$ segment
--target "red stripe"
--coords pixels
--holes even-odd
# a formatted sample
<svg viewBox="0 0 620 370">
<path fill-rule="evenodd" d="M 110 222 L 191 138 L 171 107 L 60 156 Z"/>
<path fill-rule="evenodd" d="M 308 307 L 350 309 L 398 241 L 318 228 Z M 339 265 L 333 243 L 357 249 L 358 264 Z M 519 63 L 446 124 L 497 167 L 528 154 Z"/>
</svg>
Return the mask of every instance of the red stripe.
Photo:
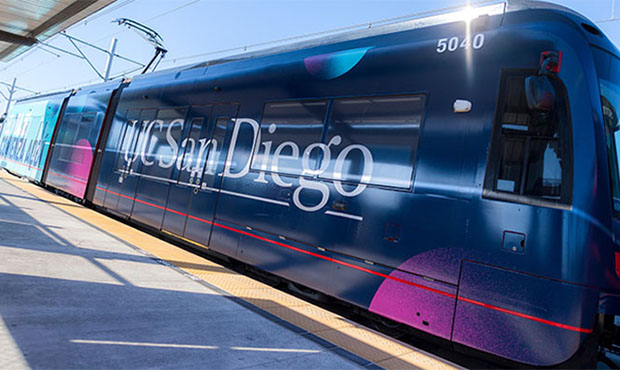
<svg viewBox="0 0 620 370">
<path fill-rule="evenodd" d="M 496 306 L 480 302 L 466 298 L 462 297 L 458 297 L 459 300 L 501 312 L 513 315 L 534 321 L 553 326 L 565 329 L 579 332 L 584 333 L 591 333 L 594 331 L 591 329 L 586 329 L 563 324 L 547 320 L 533 316 L 510 310 L 506 309 Z"/>
<path fill-rule="evenodd" d="M 308 255 L 361 271 L 422 289 L 454 299 L 473 304 L 504 313 L 564 329 L 584 333 L 592 333 L 594 329 L 586 329 L 563 324 L 547 320 L 485 303 L 466 298 L 418 284 L 403 279 L 388 275 L 332 258 L 308 251 L 286 244 L 276 241 L 248 232 L 197 217 L 144 201 L 111 191 L 98 186 L 96 188 L 106 192 L 165 210 L 183 216 L 241 234 L 272 244 L 276 245 Z"/>
<path fill-rule="evenodd" d="M 3 159 L 20 165 L 25 166 L 29 168 L 34 169 L 38 171 L 42 171 L 44 170 L 38 167 L 33 166 L 17 161 L 14 160 L 9 158 L 4 157 L 0 157 Z"/>
<path fill-rule="evenodd" d="M 213 225 L 245 235 L 276 245 L 309 255 L 338 264 L 352 268 L 388 279 L 396 281 L 419 288 L 423 289 L 452 298 L 456 298 L 455 295 L 418 284 L 402 279 L 381 273 L 365 268 L 315 253 L 298 248 L 276 241 L 266 238 L 244 231 L 216 223 L 213 223 Z"/>
<path fill-rule="evenodd" d="M 66 176 L 57 172 L 50 170 L 49 170 L 50 172 L 59 177 L 70 180 L 71 181 L 76 181 L 85 184 L 87 184 L 87 181 L 73 177 Z"/>
</svg>

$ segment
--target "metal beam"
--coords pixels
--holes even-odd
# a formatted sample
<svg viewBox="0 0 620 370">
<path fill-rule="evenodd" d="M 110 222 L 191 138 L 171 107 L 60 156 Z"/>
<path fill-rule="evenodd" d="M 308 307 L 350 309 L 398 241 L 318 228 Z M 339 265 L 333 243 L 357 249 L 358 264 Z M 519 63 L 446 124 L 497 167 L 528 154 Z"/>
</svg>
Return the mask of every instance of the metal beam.
<svg viewBox="0 0 620 370">
<path fill-rule="evenodd" d="M 75 1 L 58 13 L 54 15 L 44 22 L 37 27 L 32 30 L 31 34 L 36 37 L 45 32 L 76 15 L 77 14 L 97 2 L 97 0 L 82 0 L 78 1 Z"/>
<path fill-rule="evenodd" d="M 105 81 L 105 79 L 97 69 L 92 63 L 81 50 L 75 43 L 71 38 L 67 39 L 70 41 L 79 53 L 81 56 L 95 72 L 97 75 Z"/>
<path fill-rule="evenodd" d="M 0 81 L 0 85 L 4 85 L 5 86 L 15 88 L 13 89 L 21 90 L 32 93 L 33 94 L 40 94 L 40 92 L 30 90 L 19 86 L 10 84 L 5 82 Z"/>
<path fill-rule="evenodd" d="M 0 41 L 2 41 L 14 44 L 31 46 L 37 43 L 37 41 L 35 38 L 23 36 L 8 32 L 0 30 Z"/>
<path fill-rule="evenodd" d="M 65 32 L 64 31 L 60 33 L 60 34 L 64 36 L 70 40 L 75 41 L 95 49 L 107 54 L 109 54 L 109 50 L 107 50 L 98 46 L 88 42 L 69 35 Z M 126 57 L 124 57 L 118 54 L 114 53 L 113 56 L 120 59 L 130 62 L 137 65 L 144 66 L 144 64 L 135 61 Z"/>
<path fill-rule="evenodd" d="M 15 2 L 18 11 L 22 8 L 22 3 L 29 3 L 28 9 L 32 8 L 31 12 L 37 12 L 37 20 L 33 21 L 32 29 L 25 29 L 24 32 L 28 32 L 26 36 L 22 36 L 33 40 L 44 41 L 58 32 L 69 27 L 79 21 L 90 15 L 116 0 L 45 0 L 0 0 L 2 4 Z M 30 49 L 30 46 L 35 45 L 37 41 L 28 43 L 16 42 L 11 42 L 15 38 L 11 38 L 8 45 L 3 45 L 0 49 L 0 61 L 4 61 L 14 57 Z M 14 13 L 11 8 L 5 9 L 0 4 L 0 12 L 12 15 L 19 24 L 25 16 L 20 13 Z M 53 5 L 47 4 L 42 3 L 53 3 Z"/>
</svg>

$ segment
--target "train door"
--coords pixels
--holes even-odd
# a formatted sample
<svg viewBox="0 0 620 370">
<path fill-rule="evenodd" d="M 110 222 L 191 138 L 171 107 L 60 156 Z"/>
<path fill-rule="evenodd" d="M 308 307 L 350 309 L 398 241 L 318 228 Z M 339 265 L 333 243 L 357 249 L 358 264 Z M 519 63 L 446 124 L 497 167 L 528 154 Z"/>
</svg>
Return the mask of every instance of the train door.
<svg viewBox="0 0 620 370">
<path fill-rule="evenodd" d="M 106 190 L 103 205 L 106 209 L 112 210 L 116 210 L 118 205 L 120 191 L 123 183 L 128 176 L 130 165 L 126 158 L 130 158 L 135 148 L 135 144 L 137 141 L 140 129 L 139 120 L 140 112 L 139 108 L 134 110 L 127 110 L 122 120 L 124 122 L 122 127 L 119 129 L 119 140 L 116 147 L 111 147 L 106 150 L 112 150 L 116 152 L 113 168 L 113 174 L 107 182 Z"/>
<path fill-rule="evenodd" d="M 204 165 L 203 161 L 208 155 L 208 151 L 212 149 L 209 144 L 213 133 L 213 125 L 210 119 L 213 106 L 192 106 L 188 117 L 189 127 L 184 139 L 185 144 L 180 147 L 174 180 L 177 180 L 171 186 L 168 195 L 162 230 L 183 237 L 185 229 L 190 200 L 194 191 L 201 186 L 201 176 Z"/>
<path fill-rule="evenodd" d="M 166 202 L 169 191 L 175 182 L 174 175 L 179 163 L 178 158 L 179 148 L 183 147 L 182 139 L 188 128 L 185 124 L 188 107 L 167 107 L 158 110 L 155 119 L 149 122 L 147 127 L 143 131 L 144 139 L 139 140 L 138 152 L 140 159 L 136 161 L 140 163 L 132 174 L 139 178 L 133 198 L 135 199 L 131 215 L 132 219 L 157 229 L 161 228 L 163 222 Z"/>
<path fill-rule="evenodd" d="M 130 217 L 132 212 L 139 177 L 133 174 L 139 173 L 140 159 L 140 149 L 146 139 L 146 132 L 149 122 L 155 118 L 157 113 L 157 109 L 144 109 L 140 112 L 138 121 L 134 123 L 130 120 L 127 121 L 128 128 L 123 141 L 122 150 L 119 154 L 119 160 L 122 165 L 118 167 L 122 177 L 119 192 L 121 195 L 115 208 L 117 212 Z"/>
<path fill-rule="evenodd" d="M 209 245 L 218 197 L 222 182 L 222 174 L 227 149 L 224 145 L 228 128 L 237 116 L 239 104 L 223 104 L 213 106 L 210 122 L 213 128 L 211 138 L 210 150 L 204 153 L 202 163 L 203 167 L 201 173 L 194 179 L 195 183 L 200 183 L 200 188 L 194 188 L 189 202 L 184 237 L 204 245 Z M 226 254 L 234 255 L 236 251 L 236 244 L 233 250 L 217 250 Z"/>
</svg>

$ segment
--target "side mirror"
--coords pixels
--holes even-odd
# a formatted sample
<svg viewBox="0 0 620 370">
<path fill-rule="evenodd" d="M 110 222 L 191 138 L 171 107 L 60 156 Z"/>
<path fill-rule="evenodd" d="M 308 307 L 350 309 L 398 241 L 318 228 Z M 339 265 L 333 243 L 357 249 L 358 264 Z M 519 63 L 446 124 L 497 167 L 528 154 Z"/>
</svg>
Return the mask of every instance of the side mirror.
<svg viewBox="0 0 620 370">
<path fill-rule="evenodd" d="M 525 93 L 528 106 L 530 110 L 547 113 L 552 111 L 555 100 L 555 91 L 553 86 L 547 76 L 530 76 L 525 79 Z"/>
</svg>

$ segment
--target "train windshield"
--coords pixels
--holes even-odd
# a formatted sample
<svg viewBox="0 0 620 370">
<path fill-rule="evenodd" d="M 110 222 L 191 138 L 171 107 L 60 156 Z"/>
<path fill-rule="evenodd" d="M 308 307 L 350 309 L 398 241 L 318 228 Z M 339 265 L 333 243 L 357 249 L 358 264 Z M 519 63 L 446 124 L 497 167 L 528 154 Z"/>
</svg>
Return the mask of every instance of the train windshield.
<svg viewBox="0 0 620 370">
<path fill-rule="evenodd" d="M 619 169 L 620 157 L 620 125 L 618 113 L 620 115 L 620 59 L 606 52 L 596 48 L 593 48 L 599 79 L 603 117 L 605 125 L 606 141 L 608 152 L 614 212 L 616 217 L 620 216 L 620 173 Z"/>
</svg>

